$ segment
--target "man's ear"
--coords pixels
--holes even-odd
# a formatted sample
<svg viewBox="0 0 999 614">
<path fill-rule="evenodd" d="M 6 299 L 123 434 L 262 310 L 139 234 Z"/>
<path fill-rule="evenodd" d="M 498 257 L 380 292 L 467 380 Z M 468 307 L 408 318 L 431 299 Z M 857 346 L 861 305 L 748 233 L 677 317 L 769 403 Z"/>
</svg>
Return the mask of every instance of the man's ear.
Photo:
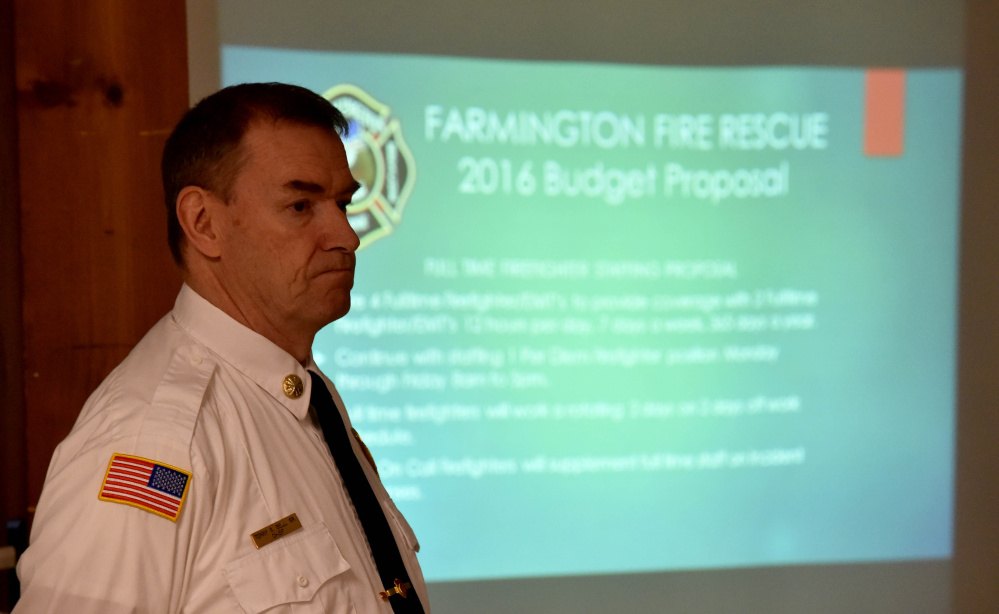
<svg viewBox="0 0 999 614">
<path fill-rule="evenodd" d="M 217 259 L 221 253 L 220 239 L 217 226 L 219 222 L 216 218 L 219 212 L 219 206 L 223 204 L 214 194 L 198 186 L 187 186 L 179 192 L 176 203 L 176 211 L 179 223 L 185 234 L 187 242 L 196 250 L 209 259 Z"/>
</svg>

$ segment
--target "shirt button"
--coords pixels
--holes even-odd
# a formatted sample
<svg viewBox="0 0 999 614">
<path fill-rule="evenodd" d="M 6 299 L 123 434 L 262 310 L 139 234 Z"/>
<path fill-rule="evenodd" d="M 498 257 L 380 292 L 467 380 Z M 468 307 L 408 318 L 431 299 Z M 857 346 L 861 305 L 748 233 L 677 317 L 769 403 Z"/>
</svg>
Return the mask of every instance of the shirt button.
<svg viewBox="0 0 999 614">
<path fill-rule="evenodd" d="M 300 575 L 297 580 L 298 585 L 303 588 L 307 587 L 309 583 L 308 579 L 303 575 Z"/>
</svg>

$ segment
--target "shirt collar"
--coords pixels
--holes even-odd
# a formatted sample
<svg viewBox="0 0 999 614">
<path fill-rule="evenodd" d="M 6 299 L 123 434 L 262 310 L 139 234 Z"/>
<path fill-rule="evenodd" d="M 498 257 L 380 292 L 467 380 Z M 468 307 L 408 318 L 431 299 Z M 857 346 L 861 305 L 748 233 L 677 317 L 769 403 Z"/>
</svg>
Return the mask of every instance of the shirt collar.
<svg viewBox="0 0 999 614">
<path fill-rule="evenodd" d="M 171 315 L 177 325 L 222 360 L 253 381 L 300 420 L 307 416 L 311 390 L 311 379 L 306 369 L 318 371 L 310 352 L 307 365 L 303 366 L 291 355 L 266 338 L 238 322 L 184 284 L 177 298 Z M 297 378 L 299 394 L 285 394 L 286 380 L 293 389 Z"/>
</svg>

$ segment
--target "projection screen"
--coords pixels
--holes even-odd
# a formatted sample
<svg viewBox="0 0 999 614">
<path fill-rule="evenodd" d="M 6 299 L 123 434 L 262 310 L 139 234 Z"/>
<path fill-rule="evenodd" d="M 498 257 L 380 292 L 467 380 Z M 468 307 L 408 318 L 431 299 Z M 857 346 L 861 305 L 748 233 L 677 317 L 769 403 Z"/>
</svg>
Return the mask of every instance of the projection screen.
<svg viewBox="0 0 999 614">
<path fill-rule="evenodd" d="M 389 491 L 422 542 L 421 558 L 434 612 L 927 612 L 947 610 L 953 526 L 956 313 L 961 123 L 960 4 L 921 1 L 899 13 L 869 1 L 820 4 L 710 2 L 696 8 L 655 2 L 448 4 L 223 1 L 217 12 L 219 82 L 282 81 L 302 85 L 330 98 L 352 122 L 345 142 L 353 173 L 363 186 L 347 213 L 361 240 L 351 314 L 319 333 L 314 358 L 334 382 Z"/>
</svg>

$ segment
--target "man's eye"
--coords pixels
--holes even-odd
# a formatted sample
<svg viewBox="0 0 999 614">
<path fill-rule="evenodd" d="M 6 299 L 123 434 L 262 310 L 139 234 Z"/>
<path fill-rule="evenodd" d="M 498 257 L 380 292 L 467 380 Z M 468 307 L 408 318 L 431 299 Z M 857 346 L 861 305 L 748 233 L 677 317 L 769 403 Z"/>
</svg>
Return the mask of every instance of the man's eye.
<svg viewBox="0 0 999 614">
<path fill-rule="evenodd" d="M 304 212 L 308 208 L 309 204 L 307 201 L 300 201 L 295 203 L 290 207 L 296 212 Z"/>
<path fill-rule="evenodd" d="M 339 201 L 337 204 L 340 209 L 345 211 L 350 204 L 351 204 L 351 200 L 350 199 L 343 201 Z"/>
</svg>

